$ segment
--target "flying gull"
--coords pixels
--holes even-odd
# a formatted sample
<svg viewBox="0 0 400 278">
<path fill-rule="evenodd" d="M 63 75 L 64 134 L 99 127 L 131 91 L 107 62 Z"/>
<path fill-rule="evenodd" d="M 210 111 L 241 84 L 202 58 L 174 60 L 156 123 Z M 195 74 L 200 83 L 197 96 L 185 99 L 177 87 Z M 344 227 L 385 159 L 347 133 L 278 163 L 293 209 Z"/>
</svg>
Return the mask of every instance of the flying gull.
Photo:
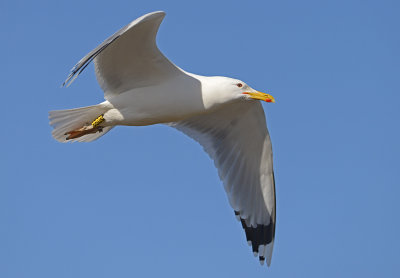
<svg viewBox="0 0 400 278">
<path fill-rule="evenodd" d="M 53 127 L 52 136 L 60 142 L 88 142 L 98 139 L 117 125 L 142 126 L 162 123 L 177 129 L 200 143 L 213 160 L 223 183 L 230 203 L 245 232 L 246 238 L 255 256 L 258 256 L 261 264 L 265 261 L 270 266 L 275 234 L 276 212 L 275 186 L 271 143 L 262 106 L 259 100 L 275 103 L 273 96 L 254 90 L 241 80 L 218 76 L 202 76 L 186 72 L 175 65 L 162 54 L 156 44 L 156 37 L 159 26 L 165 16 L 165 12 L 153 12 L 140 17 L 118 31 L 80 60 L 73 68 L 63 85 L 69 86 L 80 73 L 93 61 L 98 82 L 103 90 L 105 101 L 99 104 L 87 107 L 49 112 L 50 123 Z"/>
</svg>

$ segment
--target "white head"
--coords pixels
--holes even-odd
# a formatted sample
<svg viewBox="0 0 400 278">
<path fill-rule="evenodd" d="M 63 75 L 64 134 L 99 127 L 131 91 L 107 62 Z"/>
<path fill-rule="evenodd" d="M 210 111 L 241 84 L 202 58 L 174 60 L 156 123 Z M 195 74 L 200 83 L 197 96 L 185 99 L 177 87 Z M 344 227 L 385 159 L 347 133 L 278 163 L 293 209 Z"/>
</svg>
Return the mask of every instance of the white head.
<svg viewBox="0 0 400 278">
<path fill-rule="evenodd" d="M 202 85 L 206 88 L 203 88 L 203 92 L 206 92 L 206 95 L 216 104 L 220 104 L 238 100 L 262 100 L 268 102 L 275 102 L 274 98 L 271 95 L 260 92 L 253 89 L 241 80 L 225 77 L 216 76 L 214 77 L 208 77 L 206 82 L 202 82 Z"/>
</svg>

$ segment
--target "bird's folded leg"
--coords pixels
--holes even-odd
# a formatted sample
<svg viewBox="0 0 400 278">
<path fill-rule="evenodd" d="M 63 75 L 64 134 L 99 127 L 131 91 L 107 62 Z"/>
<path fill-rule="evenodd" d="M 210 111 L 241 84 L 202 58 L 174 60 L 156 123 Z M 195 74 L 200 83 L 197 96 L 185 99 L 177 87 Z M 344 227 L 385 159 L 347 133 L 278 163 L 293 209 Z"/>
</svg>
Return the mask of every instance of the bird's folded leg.
<svg viewBox="0 0 400 278">
<path fill-rule="evenodd" d="M 103 116 L 105 115 L 102 114 L 94 120 L 89 126 L 89 124 L 82 127 L 78 129 L 73 130 L 65 133 L 64 135 L 68 135 L 66 139 L 67 140 L 78 138 L 85 135 L 94 133 L 98 132 L 102 132 L 103 128 L 103 127 L 99 125 L 105 121 L 105 120 Z"/>
<path fill-rule="evenodd" d="M 65 135 L 68 135 L 66 139 L 67 140 L 78 138 L 85 135 L 94 133 L 98 132 L 102 132 L 103 128 L 104 127 L 98 126 L 94 127 L 90 125 L 91 126 L 84 126 L 78 129 L 73 130 L 65 133 Z"/>
</svg>

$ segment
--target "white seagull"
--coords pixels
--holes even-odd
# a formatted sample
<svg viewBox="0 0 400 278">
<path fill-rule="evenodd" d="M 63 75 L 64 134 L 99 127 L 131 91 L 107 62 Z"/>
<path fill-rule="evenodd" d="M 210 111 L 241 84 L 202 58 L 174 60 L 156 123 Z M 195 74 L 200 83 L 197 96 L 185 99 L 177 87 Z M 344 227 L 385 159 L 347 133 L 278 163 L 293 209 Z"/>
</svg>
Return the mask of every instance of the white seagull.
<svg viewBox="0 0 400 278">
<path fill-rule="evenodd" d="M 274 98 L 270 95 L 256 91 L 241 80 L 217 76 L 202 76 L 186 72 L 175 65 L 162 54 L 156 44 L 156 33 L 166 13 L 160 11 L 147 14 L 135 20 L 118 31 L 89 53 L 76 64 L 63 85 L 69 85 L 86 67 L 90 62 L 94 61 L 96 77 L 104 93 L 105 101 L 93 106 L 49 112 L 50 123 L 53 127 L 52 136 L 60 142 L 90 142 L 102 136 L 117 125 L 136 126 L 159 124 L 166 124 L 186 134 L 201 144 L 205 150 L 214 161 L 232 207 L 245 232 L 247 241 L 262 265 L 266 259 L 268 267 L 271 262 L 275 231 L 276 213 L 275 186 L 271 143 L 262 106 L 259 100 L 274 102 Z"/>
</svg>

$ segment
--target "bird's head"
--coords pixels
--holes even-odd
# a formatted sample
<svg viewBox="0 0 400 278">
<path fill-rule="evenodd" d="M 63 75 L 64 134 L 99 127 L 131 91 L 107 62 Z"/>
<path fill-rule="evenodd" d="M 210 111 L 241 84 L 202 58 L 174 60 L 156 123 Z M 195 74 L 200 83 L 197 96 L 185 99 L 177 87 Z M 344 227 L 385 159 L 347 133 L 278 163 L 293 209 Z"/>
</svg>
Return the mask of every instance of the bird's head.
<svg viewBox="0 0 400 278">
<path fill-rule="evenodd" d="M 255 90 L 242 81 L 237 79 L 230 78 L 224 77 L 212 77 L 213 82 L 212 82 L 214 89 L 213 91 L 217 93 L 220 97 L 222 97 L 226 100 L 260 100 L 268 102 L 275 102 L 275 99 L 269 94 L 263 93 Z"/>
<path fill-rule="evenodd" d="M 211 107 L 215 105 L 223 104 L 228 102 L 235 101 L 247 101 L 260 100 L 268 102 L 275 102 L 275 99 L 269 94 L 263 93 L 253 89 L 241 80 L 225 77 L 217 76 L 212 77 L 207 77 L 206 82 L 202 83 L 203 88 L 203 92 L 207 96 L 202 100 L 206 101 L 206 106 Z"/>
<path fill-rule="evenodd" d="M 234 80 L 233 84 L 231 84 L 231 85 L 236 92 L 240 97 L 240 98 L 248 100 L 262 100 L 262 101 L 275 103 L 275 99 L 269 94 L 263 93 L 256 90 L 255 90 L 242 81 L 238 80 Z"/>
</svg>

